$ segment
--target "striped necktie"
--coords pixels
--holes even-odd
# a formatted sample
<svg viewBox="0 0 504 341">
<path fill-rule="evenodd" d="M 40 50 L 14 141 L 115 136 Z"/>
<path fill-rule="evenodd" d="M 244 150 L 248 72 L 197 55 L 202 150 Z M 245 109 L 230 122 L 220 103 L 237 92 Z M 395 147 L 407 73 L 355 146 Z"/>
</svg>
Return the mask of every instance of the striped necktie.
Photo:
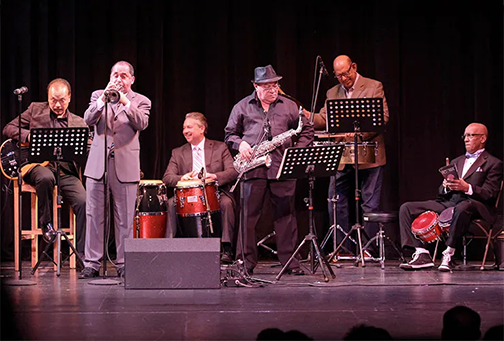
<svg viewBox="0 0 504 341">
<path fill-rule="evenodd" d="M 194 147 L 192 155 L 193 155 L 193 171 L 195 171 L 200 172 L 202 167 L 204 167 L 203 162 L 202 150 L 198 147 Z"/>
</svg>

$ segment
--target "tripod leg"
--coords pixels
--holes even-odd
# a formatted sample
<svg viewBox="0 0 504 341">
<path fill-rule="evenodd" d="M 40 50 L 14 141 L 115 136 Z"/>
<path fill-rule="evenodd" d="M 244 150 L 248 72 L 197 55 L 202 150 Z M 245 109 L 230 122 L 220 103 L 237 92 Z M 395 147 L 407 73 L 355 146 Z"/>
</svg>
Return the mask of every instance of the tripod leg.
<svg viewBox="0 0 504 341">
<path fill-rule="evenodd" d="M 84 266 L 83 261 L 79 254 L 76 250 L 72 242 L 71 242 L 66 234 L 66 233 L 63 232 L 62 235 L 64 237 L 72 251 L 81 265 Z"/>
<path fill-rule="evenodd" d="M 294 258 L 299 252 L 301 248 L 304 244 L 306 242 L 306 238 L 303 239 L 303 240 L 289 259 L 281 270 L 279 274 L 276 276 L 276 280 L 279 280 L 283 274 L 287 269 L 290 264 L 294 259 Z"/>
<path fill-rule="evenodd" d="M 34 275 L 34 274 L 40 265 L 40 264 L 43 260 L 45 255 L 47 257 L 54 263 L 54 260 L 48 256 L 48 253 L 47 253 L 53 244 L 55 242 L 50 242 L 52 243 L 47 243 L 46 247 L 42 253 L 41 257 L 40 255 L 38 261 L 31 271 L 31 274 Z"/>
<path fill-rule="evenodd" d="M 335 278 L 335 275 L 326 258 L 321 255 L 321 252 L 317 244 L 316 240 L 312 240 L 313 247 L 314 247 L 323 275 L 325 283 L 326 282 L 330 281 L 325 271 L 324 265 L 326 266 L 333 279 Z"/>
<path fill-rule="evenodd" d="M 365 267 L 365 262 L 363 253 L 362 242 L 360 227 L 358 227 L 357 230 L 358 240 L 359 252 L 360 254 L 362 267 Z"/>
<path fill-rule="evenodd" d="M 321 244 L 321 249 L 325 249 L 324 248 L 329 239 L 333 233 L 334 229 L 334 225 L 331 225 L 328 230 Z"/>
</svg>

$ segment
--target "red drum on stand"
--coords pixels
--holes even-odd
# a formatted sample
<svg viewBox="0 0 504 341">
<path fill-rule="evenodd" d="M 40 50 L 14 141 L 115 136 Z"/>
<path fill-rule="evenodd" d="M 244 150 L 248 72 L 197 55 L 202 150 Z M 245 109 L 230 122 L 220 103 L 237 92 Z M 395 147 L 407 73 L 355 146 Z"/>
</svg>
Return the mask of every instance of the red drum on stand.
<svg viewBox="0 0 504 341">
<path fill-rule="evenodd" d="M 134 221 L 134 238 L 165 238 L 167 222 L 167 206 L 166 187 L 161 180 L 141 180 L 138 187 L 137 194 L 137 200 L 136 213 Z"/>
<path fill-rule="evenodd" d="M 416 238 L 420 240 L 425 243 L 429 243 L 434 241 L 438 239 L 441 234 L 441 229 L 438 224 L 439 220 L 439 217 L 437 213 L 432 211 L 426 211 L 418 216 L 413 222 L 411 228 L 412 232 Z"/>
<path fill-rule="evenodd" d="M 221 237 L 221 231 L 220 196 L 218 190 L 218 184 L 214 181 L 206 181 L 205 186 L 205 194 L 203 191 L 203 182 L 199 180 L 178 181 L 174 193 L 174 202 L 178 219 L 178 223 L 179 229 L 176 235 L 182 237 L 194 237 L 198 238 L 215 237 Z M 207 206 L 207 200 L 212 224 L 212 229 L 210 229 Z"/>
</svg>

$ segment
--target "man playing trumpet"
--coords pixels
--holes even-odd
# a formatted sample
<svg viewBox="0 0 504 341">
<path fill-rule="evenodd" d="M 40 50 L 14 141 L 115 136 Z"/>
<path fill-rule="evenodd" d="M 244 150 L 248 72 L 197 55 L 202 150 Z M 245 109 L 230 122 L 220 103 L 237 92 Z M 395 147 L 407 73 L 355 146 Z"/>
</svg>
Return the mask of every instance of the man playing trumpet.
<svg viewBox="0 0 504 341">
<path fill-rule="evenodd" d="M 110 81 L 105 89 L 92 92 L 90 104 L 84 115 L 84 121 L 89 125 L 94 127 L 94 138 L 85 170 L 87 195 L 86 200 L 87 226 L 85 267 L 78 278 L 88 278 L 98 276 L 101 257 L 107 257 L 103 253 L 105 191 L 103 177 L 105 173 L 105 162 L 107 162 L 107 183 L 113 197 L 115 235 L 116 249 L 117 254 L 116 261 L 117 272 L 120 277 L 124 276 L 124 239 L 133 237 L 133 221 L 135 210 L 138 183 L 140 179 L 140 150 L 139 133 L 148 127 L 151 102 L 148 98 L 130 89 L 135 80 L 133 66 L 125 61 L 119 61 L 111 68 Z M 109 106 L 106 119 L 104 110 L 108 94 L 109 99 L 118 97 L 118 102 Z"/>
</svg>

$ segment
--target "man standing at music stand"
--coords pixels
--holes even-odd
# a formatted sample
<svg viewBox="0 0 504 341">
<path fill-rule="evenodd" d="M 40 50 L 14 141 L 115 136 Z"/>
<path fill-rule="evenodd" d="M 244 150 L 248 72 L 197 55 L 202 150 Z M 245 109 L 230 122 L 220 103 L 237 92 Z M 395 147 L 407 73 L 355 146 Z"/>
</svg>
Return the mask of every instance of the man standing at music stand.
<svg viewBox="0 0 504 341">
<path fill-rule="evenodd" d="M 71 98 L 71 85 L 64 79 L 58 78 L 51 81 L 47 88 L 48 102 L 33 102 L 21 115 L 21 137 L 19 137 L 19 117 L 13 120 L 4 127 L 3 134 L 8 137 L 23 142 L 29 142 L 30 129 L 37 128 L 51 128 L 88 127 L 82 118 L 70 112 L 68 108 Z M 41 164 L 36 164 L 24 175 L 23 180 L 37 189 L 39 225 L 43 232 L 42 237 L 48 242 L 52 242 L 56 235 L 52 222 L 53 202 L 52 204 L 53 191 L 56 181 L 56 166 L 54 162 L 49 162 L 45 167 Z M 63 197 L 73 209 L 76 217 L 76 248 L 81 257 L 84 253 L 86 220 L 86 192 L 80 178 L 79 167 L 75 162 L 60 162 L 60 189 Z"/>
<path fill-rule="evenodd" d="M 340 55 L 334 59 L 333 64 L 335 77 L 340 83 L 327 91 L 325 100 L 352 98 L 383 98 L 383 117 L 386 124 L 389 118 L 389 112 L 382 83 L 372 79 L 361 76 L 357 71 L 357 65 L 347 55 Z M 386 162 L 384 138 L 382 134 L 363 132 L 361 142 L 377 142 L 377 152 L 374 163 L 359 165 L 359 173 L 361 197 L 361 209 L 363 213 L 373 212 L 379 209 L 384 166 Z M 346 231 L 350 231 L 349 206 L 349 199 L 352 195 L 355 183 L 354 178 L 355 167 L 351 164 L 340 164 L 336 176 L 331 177 L 328 197 L 333 198 L 336 193 L 339 197 L 337 204 L 337 223 Z M 325 129 L 327 109 L 325 105 L 319 113 L 315 114 L 313 121 L 316 129 Z M 378 231 L 378 226 L 374 223 L 367 223 L 364 228 L 369 237 L 375 236 Z M 336 142 L 354 142 L 354 133 L 346 133 L 336 138 Z M 333 219 L 332 204 L 329 203 L 329 218 Z M 339 230 L 335 229 L 338 234 L 337 240 L 342 240 L 344 236 Z M 349 239 L 344 248 L 352 249 Z"/>
<path fill-rule="evenodd" d="M 138 183 L 140 179 L 140 152 L 139 133 L 148 127 L 151 102 L 148 98 L 130 89 L 135 80 L 133 67 L 129 62 L 119 61 L 111 68 L 110 81 L 105 89 L 92 92 L 90 104 L 84 115 L 85 122 L 94 127 L 94 138 L 85 170 L 87 195 L 87 227 L 85 261 L 85 267 L 78 278 L 90 278 L 98 276 L 102 258 L 105 263 L 108 255 L 104 254 L 104 224 L 106 220 L 104 209 L 106 203 L 105 196 L 105 188 L 109 188 L 113 198 L 117 272 L 119 277 L 124 277 L 124 239 L 133 237 L 133 223 Z M 105 95 L 109 91 L 117 91 L 120 97 L 118 103 L 110 105 L 106 101 Z M 109 108 L 108 112 L 104 109 L 106 104 Z M 108 174 L 104 182 L 104 174 Z M 105 116 L 107 112 L 107 123 Z"/>
</svg>

